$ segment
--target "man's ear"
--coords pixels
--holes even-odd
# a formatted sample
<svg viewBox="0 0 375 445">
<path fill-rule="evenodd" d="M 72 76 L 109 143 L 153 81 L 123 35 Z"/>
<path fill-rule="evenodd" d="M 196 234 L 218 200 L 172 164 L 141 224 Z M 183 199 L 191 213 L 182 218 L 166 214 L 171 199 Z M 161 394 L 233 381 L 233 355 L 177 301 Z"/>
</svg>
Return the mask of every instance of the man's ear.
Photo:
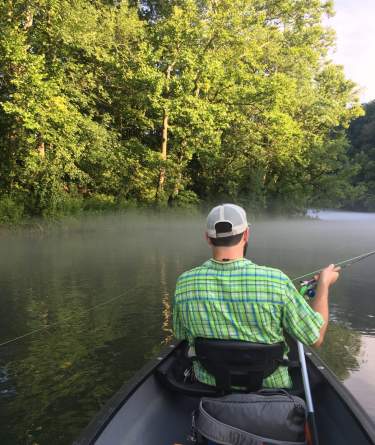
<svg viewBox="0 0 375 445">
<path fill-rule="evenodd" d="M 243 239 L 246 243 L 247 241 L 248 243 L 250 234 L 250 229 L 248 228 L 244 231 Z"/>
<path fill-rule="evenodd" d="M 206 231 L 205 233 L 205 236 L 206 240 L 210 247 L 211 245 L 212 247 L 212 243 L 211 240 L 208 235 Z"/>
</svg>

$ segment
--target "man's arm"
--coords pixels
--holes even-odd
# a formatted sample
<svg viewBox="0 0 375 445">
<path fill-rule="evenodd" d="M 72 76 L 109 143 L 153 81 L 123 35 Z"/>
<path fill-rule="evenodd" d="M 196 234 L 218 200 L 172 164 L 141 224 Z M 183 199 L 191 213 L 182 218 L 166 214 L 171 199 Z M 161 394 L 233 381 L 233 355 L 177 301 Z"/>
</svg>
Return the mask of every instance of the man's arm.
<svg viewBox="0 0 375 445">
<path fill-rule="evenodd" d="M 317 289 L 317 293 L 314 299 L 308 303 L 289 279 L 286 283 L 284 296 L 285 300 L 283 311 L 282 326 L 291 335 L 304 344 L 319 347 L 322 343 L 327 329 L 329 317 L 328 300 L 329 287 L 337 280 L 339 268 L 337 268 L 332 264 L 321 271 L 315 278 L 318 282 Z"/>
<path fill-rule="evenodd" d="M 329 291 L 330 286 L 336 282 L 339 276 L 340 267 L 336 267 L 332 264 L 331 264 L 320 272 L 321 273 L 314 278 L 318 280 L 317 290 L 315 298 L 310 302 L 310 305 L 314 311 L 318 312 L 322 317 L 324 322 L 320 330 L 320 338 L 311 346 L 318 347 L 322 345 L 327 329 L 329 320 L 329 307 L 328 303 Z"/>
</svg>

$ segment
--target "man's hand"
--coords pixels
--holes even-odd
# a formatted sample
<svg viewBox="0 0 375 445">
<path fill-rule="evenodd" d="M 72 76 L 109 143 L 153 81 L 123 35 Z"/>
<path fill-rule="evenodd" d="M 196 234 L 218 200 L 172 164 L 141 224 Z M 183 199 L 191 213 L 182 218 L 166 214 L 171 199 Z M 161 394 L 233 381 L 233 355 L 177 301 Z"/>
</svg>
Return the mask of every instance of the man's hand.
<svg viewBox="0 0 375 445">
<path fill-rule="evenodd" d="M 337 281 L 339 277 L 339 273 L 341 269 L 339 266 L 335 266 L 334 264 L 330 264 L 330 265 L 323 269 L 322 270 L 319 274 L 314 277 L 318 282 L 318 284 L 322 284 L 321 285 L 330 287 L 332 285 Z"/>
<path fill-rule="evenodd" d="M 323 318 L 324 323 L 320 331 L 320 337 L 313 346 L 318 347 L 323 343 L 324 338 L 327 328 L 329 320 L 329 309 L 328 304 L 329 290 L 330 286 L 336 282 L 339 276 L 340 267 L 331 264 L 323 269 L 319 274 L 314 277 L 317 281 L 317 288 L 316 297 L 312 300 L 310 304 L 313 309 L 321 314 Z"/>
</svg>

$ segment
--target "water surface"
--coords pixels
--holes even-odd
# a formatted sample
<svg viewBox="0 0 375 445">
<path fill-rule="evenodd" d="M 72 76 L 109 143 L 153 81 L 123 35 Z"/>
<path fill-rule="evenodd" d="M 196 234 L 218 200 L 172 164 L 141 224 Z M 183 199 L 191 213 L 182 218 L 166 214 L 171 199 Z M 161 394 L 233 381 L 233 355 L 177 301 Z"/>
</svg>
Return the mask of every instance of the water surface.
<svg viewBox="0 0 375 445">
<path fill-rule="evenodd" d="M 195 215 L 187 216 L 126 214 L 69 222 L 52 229 L 0 235 L 0 280 L 0 343 L 29 332 L 43 328 L 34 334 L 0 347 L 0 444 L 5 445 L 28 444 L 69 444 L 108 398 L 171 338 L 170 323 L 170 306 L 176 278 L 183 271 L 201 263 L 211 256 L 204 239 L 204 217 Z M 375 214 L 358 218 L 358 214 L 345 214 L 344 218 L 331 212 L 326 219 L 296 220 L 254 220 L 247 257 L 256 262 L 280 268 L 293 278 L 328 264 L 375 249 Z M 332 321 L 326 343 L 321 353 L 332 369 L 344 382 L 375 420 L 375 389 L 372 377 L 375 371 L 375 307 L 374 303 L 375 257 L 346 269 L 332 291 L 330 302 Z"/>
</svg>

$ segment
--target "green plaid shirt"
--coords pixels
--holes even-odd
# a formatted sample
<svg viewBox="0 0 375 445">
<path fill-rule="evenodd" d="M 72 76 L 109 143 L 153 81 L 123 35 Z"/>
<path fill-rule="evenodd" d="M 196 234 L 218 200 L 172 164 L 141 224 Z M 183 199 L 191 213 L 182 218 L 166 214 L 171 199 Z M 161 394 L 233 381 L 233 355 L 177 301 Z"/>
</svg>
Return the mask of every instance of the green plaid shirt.
<svg viewBox="0 0 375 445">
<path fill-rule="evenodd" d="M 315 343 L 319 337 L 323 320 L 320 314 L 314 311 L 299 293 L 289 278 L 279 270 L 263 266 L 259 266 L 246 259 L 241 259 L 225 262 L 221 262 L 210 259 L 202 265 L 184 273 L 178 278 L 173 307 L 173 324 L 174 334 L 177 339 L 187 339 L 192 347 L 196 337 L 234 339 L 271 344 L 284 341 L 283 329 L 303 343 L 309 345 Z M 287 388 L 291 387 L 291 380 L 287 368 L 280 366 L 273 374 L 264 380 L 263 387 Z M 197 361 L 193 367 L 198 380 L 210 385 L 215 385 L 215 378 L 206 372 Z"/>
</svg>

